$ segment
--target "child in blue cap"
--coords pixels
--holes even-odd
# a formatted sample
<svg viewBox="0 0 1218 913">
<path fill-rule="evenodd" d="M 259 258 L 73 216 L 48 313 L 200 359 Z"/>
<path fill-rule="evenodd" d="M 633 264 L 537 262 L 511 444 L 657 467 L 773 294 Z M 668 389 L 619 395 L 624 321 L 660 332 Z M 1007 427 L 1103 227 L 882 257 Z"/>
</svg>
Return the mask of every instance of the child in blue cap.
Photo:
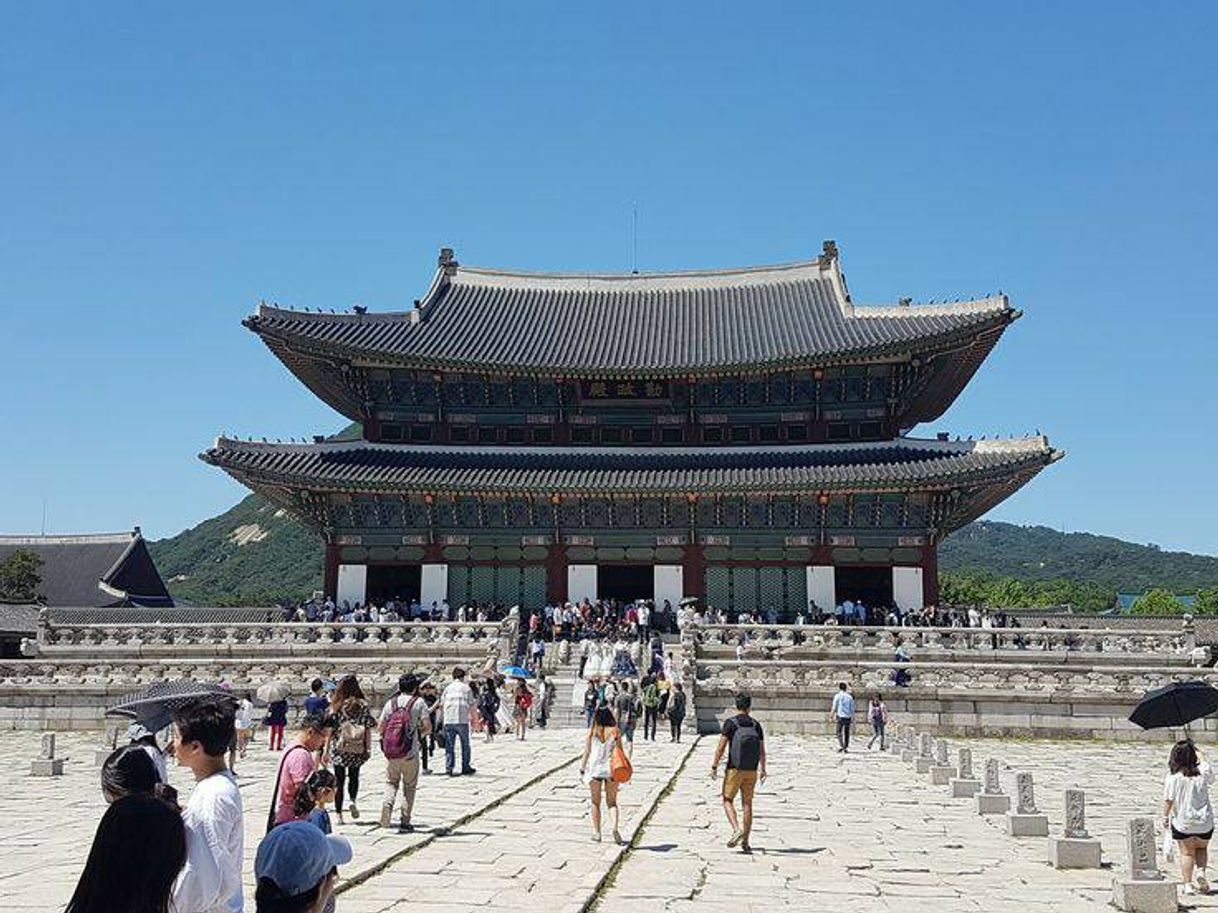
<svg viewBox="0 0 1218 913">
<path fill-rule="evenodd" d="M 321 913 L 331 899 L 338 876 L 337 867 L 348 863 L 352 858 L 352 847 L 345 838 L 326 834 L 308 822 L 292 821 L 274 827 L 263 839 L 257 851 L 254 868 L 257 883 L 255 899 L 257 913 Z"/>
</svg>

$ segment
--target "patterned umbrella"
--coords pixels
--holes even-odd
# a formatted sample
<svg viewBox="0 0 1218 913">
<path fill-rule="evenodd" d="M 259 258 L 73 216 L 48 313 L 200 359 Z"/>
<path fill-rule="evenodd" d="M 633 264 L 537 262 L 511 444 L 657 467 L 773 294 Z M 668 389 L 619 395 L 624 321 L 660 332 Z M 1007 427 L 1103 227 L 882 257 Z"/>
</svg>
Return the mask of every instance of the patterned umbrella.
<svg viewBox="0 0 1218 913">
<path fill-rule="evenodd" d="M 198 700 L 213 700 L 218 696 L 230 694 L 227 690 L 218 685 L 205 684 L 186 679 L 154 682 L 142 690 L 129 693 L 105 711 L 106 715 L 128 718 L 143 725 L 147 730 L 155 732 L 169 725 L 174 711 Z"/>
<path fill-rule="evenodd" d="M 256 698 L 260 701 L 267 703 L 272 703 L 286 699 L 291 693 L 291 686 L 281 681 L 274 680 L 266 682 L 259 686 L 256 692 Z"/>
</svg>

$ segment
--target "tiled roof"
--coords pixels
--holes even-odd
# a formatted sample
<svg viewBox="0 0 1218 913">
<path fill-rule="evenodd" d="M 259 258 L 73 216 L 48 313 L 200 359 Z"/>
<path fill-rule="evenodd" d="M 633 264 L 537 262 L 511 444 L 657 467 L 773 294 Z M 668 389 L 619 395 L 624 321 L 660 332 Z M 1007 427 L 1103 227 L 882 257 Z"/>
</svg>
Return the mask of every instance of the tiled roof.
<svg viewBox="0 0 1218 913">
<path fill-rule="evenodd" d="M 172 600 L 148 552 L 145 542 L 137 530 L 131 533 L 45 536 L 0 536 L 0 562 L 17 550 L 32 551 L 42 559 L 38 596 L 46 605 L 103 606 L 128 604 L 145 605 L 172 605 Z"/>
<path fill-rule="evenodd" d="M 544 493 L 575 491 L 634 493 L 764 491 L 800 492 L 858 488 L 944 488 L 967 482 L 1031 475 L 1061 456 L 1042 436 L 1019 439 L 957 442 L 901 438 L 881 443 L 825 444 L 808 447 L 672 448 L 620 448 L 602 449 L 415 446 L 366 443 L 274 444 L 221 439 L 200 458 L 224 469 L 247 485 L 278 485 L 372 491 Z"/>
<path fill-rule="evenodd" d="M 246 321 L 289 366 L 300 351 L 326 352 L 352 359 L 425 368 L 484 370 L 511 373 L 602 375 L 676 375 L 756 369 L 795 368 L 912 352 L 924 352 L 972 341 L 981 333 L 985 353 L 1003 328 L 1018 315 L 1003 295 L 952 304 L 858 307 L 849 300 L 834 247 L 817 260 L 778 266 L 716 271 L 642 274 L 541 274 L 466 267 L 444 258 L 428 291 L 414 312 L 325 314 L 262 306 Z"/>
</svg>

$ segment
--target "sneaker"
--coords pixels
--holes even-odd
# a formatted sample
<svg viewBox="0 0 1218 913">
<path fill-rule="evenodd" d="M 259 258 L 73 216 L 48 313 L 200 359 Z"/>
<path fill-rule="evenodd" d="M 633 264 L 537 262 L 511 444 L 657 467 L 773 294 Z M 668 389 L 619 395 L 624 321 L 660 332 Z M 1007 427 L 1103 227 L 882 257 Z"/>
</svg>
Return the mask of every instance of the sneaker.
<svg viewBox="0 0 1218 913">
<path fill-rule="evenodd" d="M 1198 892 L 1202 894 L 1208 894 L 1210 890 L 1209 884 L 1205 874 L 1198 871 L 1195 875 L 1194 883 Z"/>
<path fill-rule="evenodd" d="M 741 845 L 741 852 L 745 854 L 751 854 L 752 850 L 750 844 L 747 842 L 743 842 Z"/>
<path fill-rule="evenodd" d="M 1198 892 L 1192 883 L 1186 883 L 1183 887 L 1183 893 L 1186 895 L 1194 895 Z"/>
<path fill-rule="evenodd" d="M 615 844 L 619 845 L 623 845 L 624 843 L 623 839 L 619 831 L 615 828 L 613 831 L 613 840 Z"/>
<path fill-rule="evenodd" d="M 458 772 L 451 770 L 449 770 L 445 773 L 450 777 L 459 776 Z"/>
<path fill-rule="evenodd" d="M 349 806 L 349 811 L 351 816 L 353 820 L 358 820 L 360 816 L 359 811 L 354 801 L 352 801 Z"/>
<path fill-rule="evenodd" d="M 597 843 L 602 843 L 602 838 L 600 833 L 594 833 L 591 838 L 592 842 Z"/>
<path fill-rule="evenodd" d="M 401 834 L 406 834 L 413 833 L 415 829 L 411 823 L 407 822 L 403 822 L 399 824 L 398 833 Z"/>
<path fill-rule="evenodd" d="M 741 841 L 743 838 L 743 831 L 737 828 L 727 842 L 727 848 L 735 848 Z"/>
<path fill-rule="evenodd" d="M 476 774 L 476 768 L 470 767 L 461 771 L 462 775 L 472 775 Z"/>
</svg>

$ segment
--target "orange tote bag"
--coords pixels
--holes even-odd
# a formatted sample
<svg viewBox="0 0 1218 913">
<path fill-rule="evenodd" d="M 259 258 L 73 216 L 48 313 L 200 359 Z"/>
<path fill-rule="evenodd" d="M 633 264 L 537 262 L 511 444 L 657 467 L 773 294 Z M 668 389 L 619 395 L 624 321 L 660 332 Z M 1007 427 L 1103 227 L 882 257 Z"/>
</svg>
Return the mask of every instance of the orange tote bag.
<svg viewBox="0 0 1218 913">
<path fill-rule="evenodd" d="M 632 765 L 622 746 L 620 731 L 615 735 L 615 745 L 611 755 L 610 764 L 610 773 L 613 780 L 620 784 L 628 782 L 631 778 L 633 773 Z"/>
</svg>

